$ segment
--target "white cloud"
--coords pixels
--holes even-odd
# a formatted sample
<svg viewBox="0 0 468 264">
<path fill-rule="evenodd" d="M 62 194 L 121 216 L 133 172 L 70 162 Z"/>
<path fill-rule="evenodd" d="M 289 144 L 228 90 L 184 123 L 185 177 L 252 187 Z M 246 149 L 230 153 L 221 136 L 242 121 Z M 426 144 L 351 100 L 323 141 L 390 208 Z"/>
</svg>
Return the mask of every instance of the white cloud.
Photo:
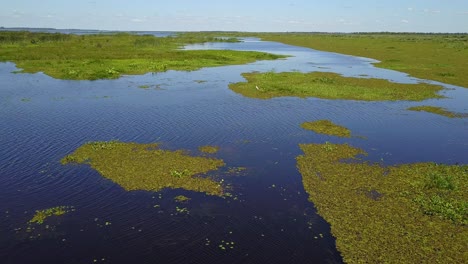
<svg viewBox="0 0 468 264">
<path fill-rule="evenodd" d="M 401 20 L 401 23 L 409 23 L 409 21 L 405 19 Z"/>
<path fill-rule="evenodd" d="M 411 7 L 407 8 L 407 10 L 411 12 L 411 11 L 415 10 Z"/>
<path fill-rule="evenodd" d="M 130 20 L 133 22 L 138 23 L 144 22 L 144 20 L 136 18 Z"/>
</svg>

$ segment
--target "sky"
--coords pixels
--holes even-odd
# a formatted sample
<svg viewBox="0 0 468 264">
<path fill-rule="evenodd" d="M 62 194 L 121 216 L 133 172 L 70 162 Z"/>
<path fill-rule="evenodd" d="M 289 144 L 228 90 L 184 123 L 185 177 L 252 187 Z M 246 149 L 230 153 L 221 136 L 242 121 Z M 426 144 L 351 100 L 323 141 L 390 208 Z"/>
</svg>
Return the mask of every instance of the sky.
<svg viewBox="0 0 468 264">
<path fill-rule="evenodd" d="M 16 0 L 12 1 L 2 0 L 0 12 L 0 27 L 23 27 L 73 29 L 80 29 L 154 31 L 232 31 L 277 32 L 378 32 L 384 31 L 397 32 L 468 32 L 468 0 L 233 0 L 133 0 L 129 1 L 117 0 Z"/>
</svg>

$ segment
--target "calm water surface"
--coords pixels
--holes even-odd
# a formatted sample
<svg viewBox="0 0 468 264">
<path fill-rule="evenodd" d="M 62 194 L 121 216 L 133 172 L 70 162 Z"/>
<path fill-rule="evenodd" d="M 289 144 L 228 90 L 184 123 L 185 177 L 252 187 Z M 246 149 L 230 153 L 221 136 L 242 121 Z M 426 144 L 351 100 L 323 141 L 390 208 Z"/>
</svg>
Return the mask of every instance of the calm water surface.
<svg viewBox="0 0 468 264">
<path fill-rule="evenodd" d="M 464 88 L 444 85 L 447 89 L 441 93 L 449 98 L 416 102 L 368 102 L 295 98 L 289 97 L 262 100 L 246 98 L 227 89 L 229 83 L 242 81 L 241 72 L 262 71 L 329 71 L 349 76 L 372 77 L 412 83 L 420 81 L 403 73 L 373 67 L 372 60 L 251 39 L 241 43 L 222 43 L 188 46 L 187 49 L 223 49 L 252 50 L 291 55 L 287 60 L 261 61 L 247 65 L 210 68 L 189 72 L 170 71 L 162 73 L 123 77 L 117 80 L 83 81 L 56 80 L 43 74 L 13 74 L 17 69 L 13 63 L 0 63 L 0 141 L 0 253 L 1 263 L 336 263 L 342 262 L 328 225 L 316 212 L 302 186 L 301 177 L 296 168 L 295 157 L 301 154 L 298 143 L 346 142 L 365 149 L 369 154 L 367 159 L 390 164 L 431 161 L 452 164 L 468 162 L 468 142 L 467 119 L 451 119 L 427 113 L 406 111 L 407 107 L 426 104 L 440 106 L 459 112 L 467 112 L 468 91 Z M 88 141 L 115 140 L 144 143 L 161 142 L 165 149 L 186 149 L 195 154 L 200 145 L 218 145 L 222 150 L 215 156 L 224 159 L 228 167 L 244 166 L 248 169 L 239 175 L 226 174 L 227 168 L 212 175 L 234 186 L 231 193 L 237 198 L 223 199 L 181 190 L 167 190 L 155 193 L 143 191 L 127 192 L 87 166 L 61 166 L 60 159 Z M 329 119 L 352 130 L 354 138 L 342 139 L 313 133 L 299 128 L 303 121 Z M 76 210 L 60 217 L 50 218 L 30 232 L 26 230 L 35 210 L 59 205 L 73 206 Z M 193 199 L 183 206 L 173 201 L 174 197 L 183 194 Z M 220 250 L 219 244 L 234 242 L 233 249 Z M 177 213 L 176 206 L 189 208 L 190 215 Z M 149 85 L 150 89 L 140 89 L 140 85 Z"/>
</svg>

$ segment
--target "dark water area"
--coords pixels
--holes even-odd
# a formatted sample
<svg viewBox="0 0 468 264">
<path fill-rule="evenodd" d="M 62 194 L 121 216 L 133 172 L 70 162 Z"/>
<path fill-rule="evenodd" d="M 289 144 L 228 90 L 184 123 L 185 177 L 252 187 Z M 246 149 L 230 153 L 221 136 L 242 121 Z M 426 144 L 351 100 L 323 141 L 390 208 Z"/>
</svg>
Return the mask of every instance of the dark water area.
<svg viewBox="0 0 468 264">
<path fill-rule="evenodd" d="M 468 160 L 467 118 L 452 119 L 428 113 L 407 111 L 409 106 L 426 105 L 442 106 L 453 111 L 467 113 L 468 92 L 465 88 L 444 85 L 447 89 L 441 93 L 448 98 L 414 102 L 367 102 L 288 97 L 265 100 L 246 98 L 229 90 L 229 83 L 242 81 L 241 72 L 262 71 L 328 71 L 350 76 L 362 76 L 387 79 L 397 82 L 412 82 L 423 81 L 399 72 L 375 68 L 372 60 L 296 47 L 246 38 L 242 43 L 222 43 L 188 46 L 187 49 L 222 49 L 253 50 L 292 55 L 285 60 L 261 61 L 246 65 L 209 68 L 188 72 L 171 71 L 137 76 L 125 76 L 116 80 L 78 81 L 57 80 L 42 74 L 15 74 L 16 66 L 11 63 L 0 63 L 0 141 L 0 263 L 341 263 L 329 225 L 318 215 L 303 188 L 301 177 L 296 168 L 295 158 L 301 154 L 298 143 L 347 143 L 365 150 L 370 154 L 366 159 L 390 165 L 405 163 L 430 161 L 449 164 L 466 164 Z M 135 191 L 127 192 L 86 165 L 60 165 L 60 159 L 88 141 L 104 141 L 109 140 L 144 143 L 161 142 L 164 149 L 185 149 L 195 154 L 199 145 L 220 145 L 220 151 L 215 156 L 224 160 L 228 166 L 211 175 L 231 185 L 233 197 L 225 199 L 182 190 L 166 190 L 159 192 Z M 350 129 L 355 137 L 345 140 L 300 129 L 301 122 L 327 118 Z M 75 211 L 53 218 L 27 232 L 28 222 L 37 210 L 60 205 L 74 206 Z M 176 203 L 173 198 L 179 194 L 192 198 L 187 204 Z M 227 172 L 229 167 L 247 167 L 237 175 Z M 187 207 L 189 214 L 178 212 L 177 207 Z M 228 244 L 225 250 L 219 247 Z"/>
</svg>

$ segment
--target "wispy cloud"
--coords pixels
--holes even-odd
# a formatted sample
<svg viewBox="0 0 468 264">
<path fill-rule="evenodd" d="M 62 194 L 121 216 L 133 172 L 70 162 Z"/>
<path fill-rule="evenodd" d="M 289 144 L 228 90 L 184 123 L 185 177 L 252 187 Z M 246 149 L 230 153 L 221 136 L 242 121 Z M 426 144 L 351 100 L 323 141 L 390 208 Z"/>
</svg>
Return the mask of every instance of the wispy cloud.
<svg viewBox="0 0 468 264">
<path fill-rule="evenodd" d="M 403 19 L 399 22 L 407 24 L 408 22 L 409 24 L 409 21 L 405 19 Z"/>
<path fill-rule="evenodd" d="M 415 9 L 411 7 L 410 7 L 406 9 L 411 12 Z"/>
<path fill-rule="evenodd" d="M 430 13 L 435 14 L 442 13 L 440 12 L 442 11 L 438 10 L 424 9 L 425 14 L 426 13 Z"/>
<path fill-rule="evenodd" d="M 132 21 L 130 22 L 140 23 L 145 21 L 143 20 L 138 18 L 134 18 L 130 20 Z"/>
</svg>

